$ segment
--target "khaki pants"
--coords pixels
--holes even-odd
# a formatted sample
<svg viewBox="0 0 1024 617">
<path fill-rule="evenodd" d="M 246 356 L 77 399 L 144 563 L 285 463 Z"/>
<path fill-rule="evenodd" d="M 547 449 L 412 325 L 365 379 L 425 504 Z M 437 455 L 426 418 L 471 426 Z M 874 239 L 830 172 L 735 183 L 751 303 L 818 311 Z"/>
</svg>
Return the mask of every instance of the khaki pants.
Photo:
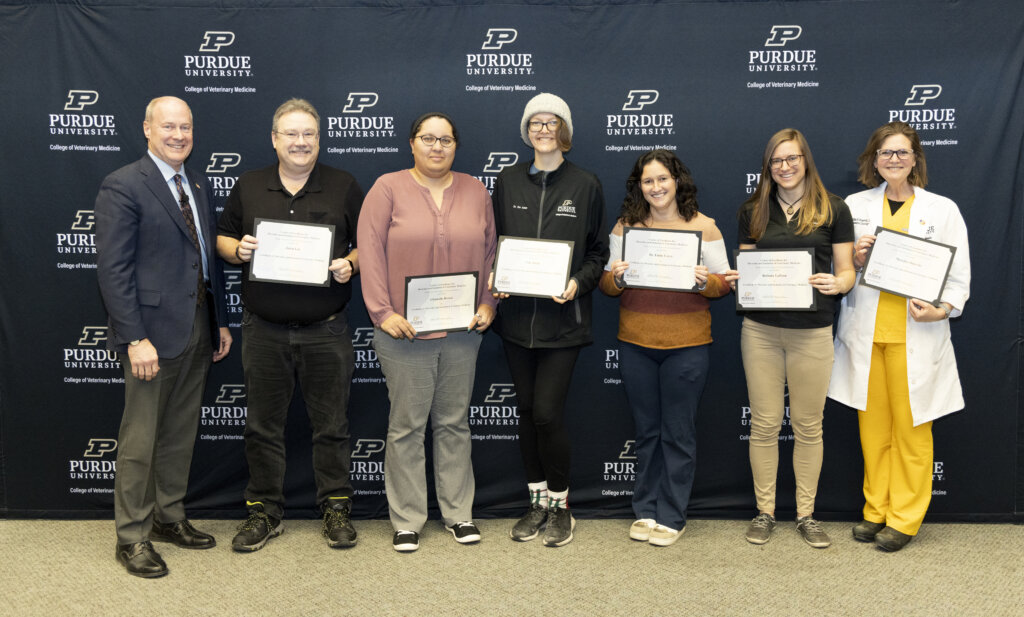
<svg viewBox="0 0 1024 617">
<path fill-rule="evenodd" d="M 830 378 L 833 356 L 832 328 L 795 329 L 766 326 L 745 317 L 741 334 L 741 349 L 751 409 L 751 426 L 749 449 L 756 501 L 759 512 L 774 513 L 779 450 L 779 433 L 785 418 L 787 384 L 789 416 L 794 432 L 793 464 L 796 483 L 796 502 L 798 515 L 809 515 L 813 512 L 823 453 L 822 426 L 823 409 Z"/>
</svg>

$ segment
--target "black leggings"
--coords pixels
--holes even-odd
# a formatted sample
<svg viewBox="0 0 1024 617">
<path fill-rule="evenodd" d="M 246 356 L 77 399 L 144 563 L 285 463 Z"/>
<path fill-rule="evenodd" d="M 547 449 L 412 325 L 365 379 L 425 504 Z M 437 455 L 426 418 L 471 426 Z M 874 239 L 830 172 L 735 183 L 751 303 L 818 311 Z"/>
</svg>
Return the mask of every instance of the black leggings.
<svg viewBox="0 0 1024 617">
<path fill-rule="evenodd" d="M 528 483 L 534 483 L 546 480 L 550 491 L 559 492 L 569 489 L 570 444 L 564 422 L 564 406 L 571 377 L 581 347 L 528 349 L 505 341 L 504 346 L 506 358 L 516 391 L 519 415 L 519 441 Z"/>
</svg>

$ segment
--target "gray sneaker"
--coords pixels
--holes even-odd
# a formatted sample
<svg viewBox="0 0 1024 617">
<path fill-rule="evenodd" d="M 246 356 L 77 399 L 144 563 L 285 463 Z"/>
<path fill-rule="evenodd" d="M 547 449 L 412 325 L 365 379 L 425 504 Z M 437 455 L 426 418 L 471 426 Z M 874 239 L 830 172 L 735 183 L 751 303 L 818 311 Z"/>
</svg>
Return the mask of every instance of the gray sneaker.
<svg viewBox="0 0 1024 617">
<path fill-rule="evenodd" d="M 746 538 L 748 542 L 759 545 L 767 543 L 776 525 L 776 521 L 773 516 L 765 513 L 759 513 L 751 522 L 746 533 Z"/>
<path fill-rule="evenodd" d="M 827 548 L 831 543 L 830 538 L 821 527 L 818 521 L 809 516 L 797 518 L 797 529 L 801 534 L 804 540 L 811 546 L 817 548 Z"/>
<path fill-rule="evenodd" d="M 510 531 L 510 537 L 514 540 L 522 542 L 529 541 L 536 538 L 540 531 L 545 525 L 548 518 L 548 510 L 537 504 L 532 504 L 526 513 L 514 526 Z"/>
<path fill-rule="evenodd" d="M 575 524 L 575 520 L 567 508 L 551 508 L 548 514 L 547 525 L 543 542 L 545 546 L 554 547 L 562 546 L 572 541 Z"/>
</svg>

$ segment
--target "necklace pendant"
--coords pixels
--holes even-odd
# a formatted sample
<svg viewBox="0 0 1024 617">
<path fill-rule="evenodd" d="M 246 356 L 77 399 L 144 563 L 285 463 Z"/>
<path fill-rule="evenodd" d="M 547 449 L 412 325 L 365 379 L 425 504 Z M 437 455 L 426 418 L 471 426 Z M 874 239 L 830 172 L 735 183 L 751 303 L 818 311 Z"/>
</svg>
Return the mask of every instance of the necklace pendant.
<svg viewBox="0 0 1024 617">
<path fill-rule="evenodd" d="M 791 206 L 789 206 L 786 211 L 787 216 L 792 216 L 794 212 L 794 208 Z"/>
</svg>

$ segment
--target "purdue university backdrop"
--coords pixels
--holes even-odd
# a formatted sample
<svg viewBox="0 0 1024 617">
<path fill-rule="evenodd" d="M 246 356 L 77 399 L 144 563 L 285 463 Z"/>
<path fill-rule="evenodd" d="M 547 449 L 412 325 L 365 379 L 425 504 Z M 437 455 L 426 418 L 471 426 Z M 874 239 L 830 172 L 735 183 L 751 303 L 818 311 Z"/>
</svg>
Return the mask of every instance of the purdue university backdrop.
<svg viewBox="0 0 1024 617">
<path fill-rule="evenodd" d="M 500 168 L 530 155 L 517 130 L 523 106 L 536 92 L 554 91 L 571 106 L 576 135 L 570 160 L 596 173 L 604 185 L 609 229 L 619 211 L 628 172 L 640 152 L 656 146 L 674 150 L 695 173 L 701 209 L 717 220 L 731 249 L 736 247 L 736 210 L 756 185 L 763 146 L 774 131 L 791 125 L 805 132 L 827 187 L 842 197 L 858 190 L 855 161 L 873 128 L 896 118 L 913 124 L 924 141 L 932 190 L 956 200 L 968 224 L 973 268 L 972 295 L 962 317 L 951 324 L 968 408 L 935 423 L 935 481 L 929 520 L 1021 520 L 1024 507 L 1021 383 L 1022 213 L 1024 202 L 1024 9 L 1019 0 L 766 2 L 504 2 L 238 1 L 53 1 L 40 4 L 0 0 L 0 208 L 0 515 L 14 517 L 110 517 L 117 438 L 123 398 L 122 374 L 116 358 L 105 351 L 106 319 L 96 283 L 93 207 L 103 176 L 143 155 L 142 111 L 154 95 L 179 95 L 193 108 L 196 140 L 189 164 L 208 175 L 220 210 L 239 173 L 274 162 L 269 133 L 273 110 L 288 97 L 307 97 L 322 114 L 321 161 L 351 171 L 366 191 L 380 174 L 412 165 L 406 133 L 413 117 L 427 110 L 445 110 L 456 120 L 462 136 L 454 166 L 492 187 Z M 635 462 L 631 420 L 617 369 L 617 303 L 595 293 L 595 343 L 581 353 L 566 414 L 573 443 L 572 504 L 582 516 L 628 516 Z M 749 411 L 738 341 L 740 319 L 731 295 L 714 302 L 711 370 L 698 419 L 699 459 L 691 509 L 695 516 L 748 517 L 754 510 L 747 447 Z M 239 357 L 240 274 L 228 268 L 228 291 L 235 345 L 229 358 L 213 368 L 204 400 L 187 504 L 195 516 L 240 516 L 247 473 L 242 440 L 247 406 Z M 471 407 L 478 516 L 512 516 L 526 503 L 517 443 L 517 401 L 496 335 L 485 336 Z M 389 404 L 358 288 L 350 312 L 357 361 L 350 408 L 355 512 L 359 517 L 384 517 L 383 447 Z M 855 412 L 830 402 L 825 411 L 825 456 L 817 504 L 821 518 L 856 518 L 861 506 L 861 461 Z M 308 420 L 296 404 L 288 431 L 288 516 L 312 515 L 313 495 Z M 780 511 L 793 509 L 790 426 L 781 436 Z"/>
</svg>

